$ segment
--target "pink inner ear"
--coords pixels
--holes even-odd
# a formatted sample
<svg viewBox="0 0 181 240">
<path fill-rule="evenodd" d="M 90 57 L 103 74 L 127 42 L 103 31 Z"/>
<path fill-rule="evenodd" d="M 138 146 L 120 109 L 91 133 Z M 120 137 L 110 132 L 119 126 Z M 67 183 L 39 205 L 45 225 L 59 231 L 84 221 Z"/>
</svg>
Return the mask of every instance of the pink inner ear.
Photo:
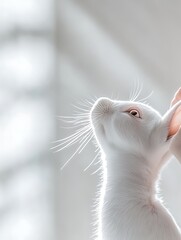
<svg viewBox="0 0 181 240">
<path fill-rule="evenodd" d="M 179 129 L 181 125 L 181 106 L 179 107 L 178 108 L 173 116 L 169 126 L 169 132 L 168 137 L 170 137 L 176 134 Z"/>
</svg>

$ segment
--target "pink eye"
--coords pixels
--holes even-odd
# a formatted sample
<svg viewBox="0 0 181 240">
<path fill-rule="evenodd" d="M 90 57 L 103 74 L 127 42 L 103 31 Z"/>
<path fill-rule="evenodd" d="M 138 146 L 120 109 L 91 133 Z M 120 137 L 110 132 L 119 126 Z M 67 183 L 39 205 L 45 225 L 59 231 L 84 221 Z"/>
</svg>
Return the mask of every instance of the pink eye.
<svg viewBox="0 0 181 240">
<path fill-rule="evenodd" d="M 133 110 L 129 110 L 128 113 L 133 116 L 137 118 L 141 118 L 139 111 L 135 109 L 131 109 Z"/>
</svg>

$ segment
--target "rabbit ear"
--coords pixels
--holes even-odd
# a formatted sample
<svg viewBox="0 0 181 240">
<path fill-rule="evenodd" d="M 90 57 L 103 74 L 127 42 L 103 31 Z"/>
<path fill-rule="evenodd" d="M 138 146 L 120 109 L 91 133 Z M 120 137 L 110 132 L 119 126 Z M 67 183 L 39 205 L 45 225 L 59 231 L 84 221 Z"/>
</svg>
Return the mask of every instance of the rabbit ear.
<svg viewBox="0 0 181 240">
<path fill-rule="evenodd" d="M 177 102 L 181 100 L 181 89 L 180 87 L 176 93 L 175 93 L 174 97 L 171 102 L 171 106 L 175 105 Z"/>
<path fill-rule="evenodd" d="M 180 103 L 176 109 L 175 113 L 173 115 L 173 117 L 172 117 L 169 125 L 169 129 L 168 138 L 176 134 L 178 131 L 181 125 L 181 101 L 177 103 Z"/>
<path fill-rule="evenodd" d="M 167 139 L 168 139 L 173 136 L 177 133 L 181 125 L 181 100 L 175 104 L 167 111 L 163 117 L 163 123 L 162 121 L 164 128 L 168 129 L 167 130 Z"/>
<path fill-rule="evenodd" d="M 181 125 L 181 106 L 179 106 L 176 110 L 171 120 L 169 128 L 169 136 L 167 137 L 175 135 L 179 129 Z M 176 93 L 175 93 L 174 97 L 171 102 L 171 106 L 173 106 L 180 101 L 181 101 L 181 89 L 180 87 Z"/>
</svg>

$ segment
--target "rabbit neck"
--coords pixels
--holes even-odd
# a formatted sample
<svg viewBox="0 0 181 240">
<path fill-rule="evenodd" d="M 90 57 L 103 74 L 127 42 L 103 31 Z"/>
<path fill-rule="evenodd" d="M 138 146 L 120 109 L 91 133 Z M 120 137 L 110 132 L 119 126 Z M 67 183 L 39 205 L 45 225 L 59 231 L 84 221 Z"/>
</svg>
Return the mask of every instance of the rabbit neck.
<svg viewBox="0 0 181 240">
<path fill-rule="evenodd" d="M 149 204 L 154 201 L 155 201 L 156 197 L 157 189 L 157 181 L 159 177 L 159 174 L 161 166 L 159 163 L 162 162 L 158 159 L 147 159 L 141 156 L 128 153 L 123 153 L 118 156 L 111 156 L 111 159 L 105 158 L 106 164 L 106 172 L 105 176 L 106 186 L 106 192 L 110 199 L 114 201 L 123 202 L 127 202 L 128 200 L 133 202 L 143 202 L 143 204 Z"/>
</svg>

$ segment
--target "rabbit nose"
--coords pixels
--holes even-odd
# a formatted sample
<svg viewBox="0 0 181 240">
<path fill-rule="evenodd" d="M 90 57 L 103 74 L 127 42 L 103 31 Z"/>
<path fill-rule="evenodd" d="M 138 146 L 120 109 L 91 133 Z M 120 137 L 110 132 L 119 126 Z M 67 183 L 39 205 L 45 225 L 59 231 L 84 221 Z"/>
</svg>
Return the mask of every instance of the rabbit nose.
<svg viewBox="0 0 181 240">
<path fill-rule="evenodd" d="M 111 113 L 112 112 L 112 108 L 113 104 L 112 100 L 108 98 L 102 97 L 103 98 L 99 98 L 95 103 L 93 106 L 92 111 L 92 117 L 95 116 L 100 116 Z"/>
</svg>

